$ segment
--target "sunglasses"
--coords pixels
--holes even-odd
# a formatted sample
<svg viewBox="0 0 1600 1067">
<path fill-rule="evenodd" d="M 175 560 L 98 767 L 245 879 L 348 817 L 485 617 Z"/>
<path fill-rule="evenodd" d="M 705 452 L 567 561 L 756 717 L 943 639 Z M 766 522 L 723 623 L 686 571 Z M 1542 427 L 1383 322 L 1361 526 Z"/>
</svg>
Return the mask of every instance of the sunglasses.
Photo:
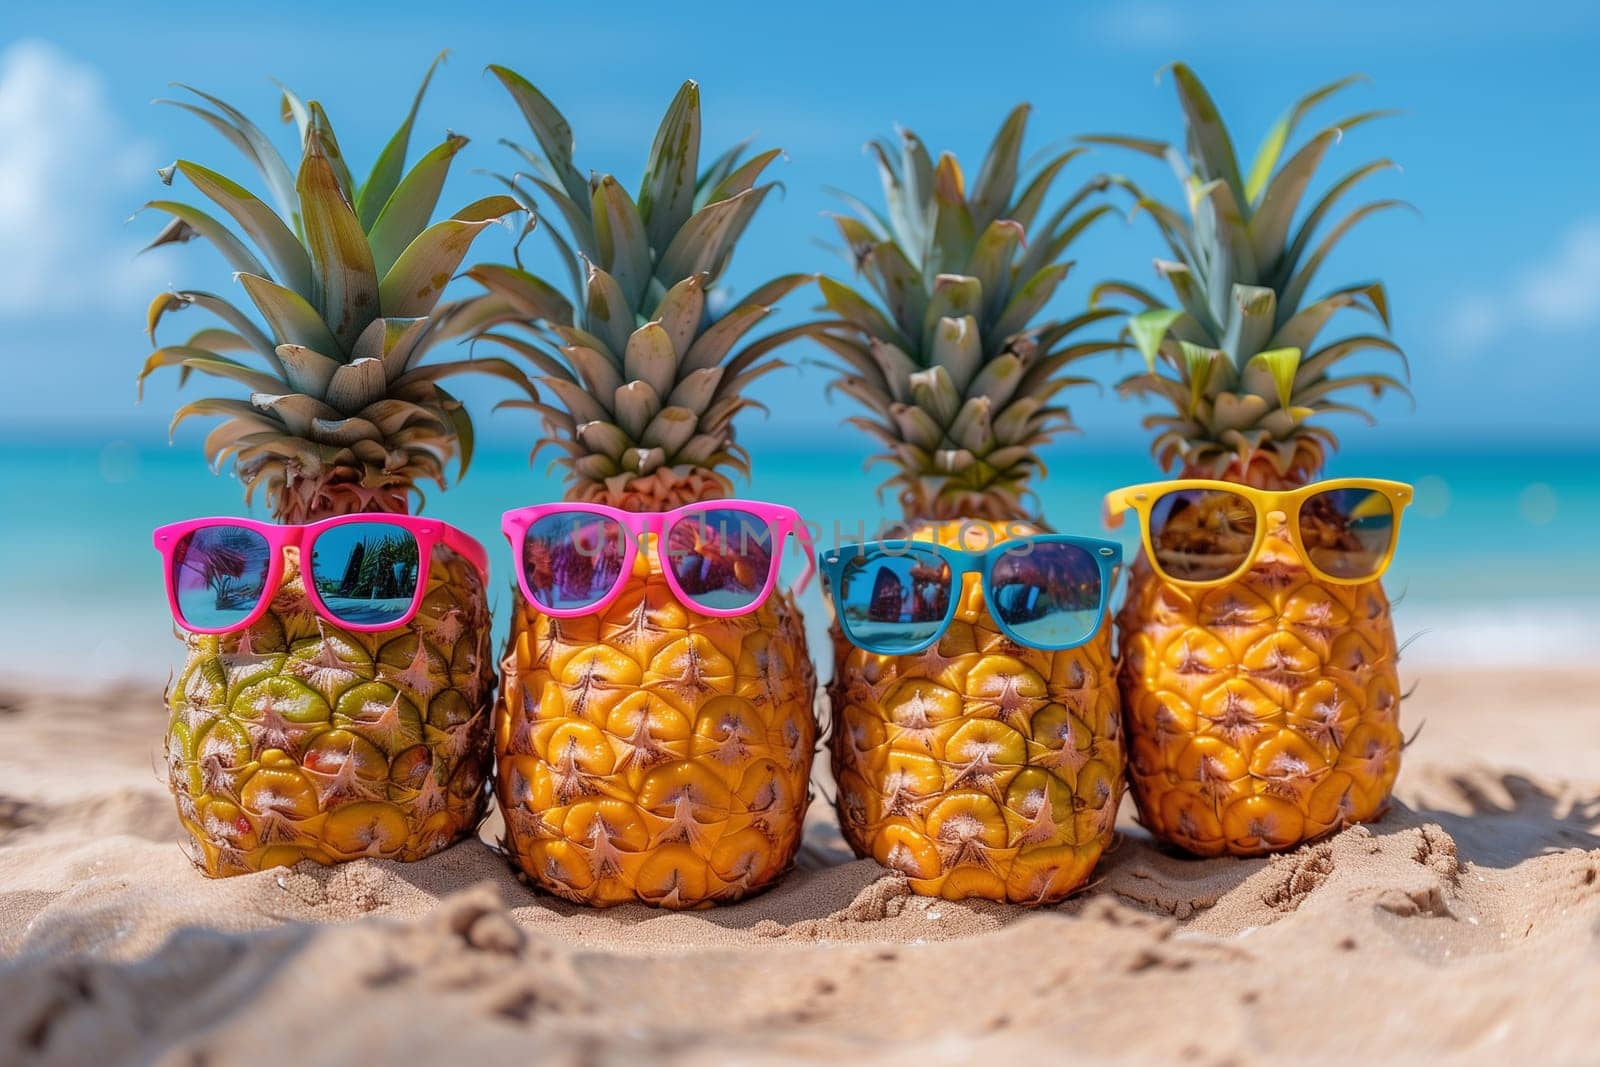
<svg viewBox="0 0 1600 1067">
<path fill-rule="evenodd" d="M 505 512 L 502 525 L 513 551 L 519 587 L 524 597 L 543 614 L 563 618 L 603 612 L 621 594 L 647 535 L 652 535 L 664 578 L 679 601 L 710 617 L 735 617 L 755 611 L 765 603 L 777 585 L 786 538 L 795 533 L 805 550 L 807 568 L 792 589 L 801 590 L 814 572 L 810 536 L 796 510 L 780 505 L 738 500 L 691 504 L 666 512 L 629 512 L 599 504 L 557 503 L 530 506 Z"/>
<path fill-rule="evenodd" d="M 154 545 L 163 555 L 167 593 L 174 619 L 183 629 L 200 634 L 223 634 L 251 627 L 267 610 L 284 574 L 283 549 L 299 548 L 305 593 L 317 615 L 347 630 L 376 632 L 404 626 L 415 617 L 426 591 L 433 548 L 442 543 L 472 563 L 487 578 L 487 556 L 482 544 L 443 522 L 411 516 L 353 514 L 302 525 L 282 525 L 235 518 L 206 518 L 165 525 L 154 531 Z"/>
<path fill-rule="evenodd" d="M 1108 540 L 1064 535 L 1038 535 L 1005 542 L 982 552 L 968 552 L 933 543 L 907 540 L 883 540 L 847 546 L 821 554 L 821 564 L 842 630 L 854 645 L 876 654 L 899 655 L 919 652 L 938 642 L 956 613 L 963 576 L 979 574 L 987 607 L 1003 633 L 1021 645 L 1058 652 L 1088 643 L 1102 627 L 1115 567 L 1121 562 L 1121 546 Z"/>
<path fill-rule="evenodd" d="M 1246 573 L 1258 558 L 1272 514 L 1284 515 L 1289 538 L 1312 575 L 1331 584 L 1358 584 L 1376 579 L 1389 567 L 1397 543 L 1401 512 L 1413 497 L 1412 486 L 1393 481 L 1351 478 L 1322 481 L 1290 491 L 1268 491 L 1221 481 L 1183 479 L 1134 486 L 1110 493 L 1106 499 L 1108 522 L 1116 526 L 1130 508 L 1138 513 L 1145 553 L 1155 572 L 1170 583 L 1197 588 L 1224 584 Z"/>
</svg>

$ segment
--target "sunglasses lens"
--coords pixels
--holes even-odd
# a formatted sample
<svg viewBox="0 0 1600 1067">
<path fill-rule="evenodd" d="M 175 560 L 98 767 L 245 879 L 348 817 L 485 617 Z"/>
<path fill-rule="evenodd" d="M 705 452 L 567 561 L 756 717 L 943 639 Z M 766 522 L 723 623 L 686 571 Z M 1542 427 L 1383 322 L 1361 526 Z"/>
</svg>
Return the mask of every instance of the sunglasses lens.
<svg viewBox="0 0 1600 1067">
<path fill-rule="evenodd" d="M 1383 493 L 1370 489 L 1350 488 L 1324 491 L 1308 498 L 1301 506 L 1299 519 L 1301 538 L 1312 565 L 1334 578 L 1363 579 L 1375 576 L 1388 555 L 1395 536 L 1395 513 L 1389 498 Z"/>
<path fill-rule="evenodd" d="M 310 570 L 318 594 L 329 613 L 347 624 L 377 626 L 394 623 L 406 615 L 416 597 L 420 563 L 418 542 L 410 531 L 386 521 L 352 522 L 331 527 L 318 534 L 312 546 Z"/>
<path fill-rule="evenodd" d="M 172 582 L 180 615 L 179 623 L 207 630 L 222 630 L 242 624 L 262 599 L 271 561 L 270 545 L 262 534 L 244 527 L 221 525 L 198 529 L 181 537 L 172 554 Z"/>
<path fill-rule="evenodd" d="M 549 514 L 535 521 L 526 532 L 522 545 L 522 567 L 528 589 L 536 607 L 561 611 L 582 610 L 603 600 L 621 579 L 627 532 L 620 522 L 610 517 L 580 512 Z"/>
<path fill-rule="evenodd" d="M 1102 583 L 1099 563 L 1091 553 L 1075 545 L 1056 542 L 1038 542 L 1019 545 L 1015 551 L 1006 551 L 992 567 L 989 590 L 989 607 L 1002 622 L 1028 644 L 1045 649 L 1061 649 L 1081 644 L 1093 635 L 1100 621 Z"/>
<path fill-rule="evenodd" d="M 1169 578 L 1184 581 L 1213 581 L 1237 572 L 1247 561 L 1255 540 L 1257 517 L 1253 504 L 1242 496 L 1224 490 L 1192 489 L 1169 491 L 1156 500 L 1150 511 L 1149 531 L 1158 569 Z"/>
<path fill-rule="evenodd" d="M 854 643 L 879 653 L 894 654 L 910 651 L 924 645 L 940 631 L 949 610 L 953 586 L 950 566 L 939 554 L 922 548 L 908 547 L 893 551 L 869 548 L 849 560 L 839 577 L 839 588 L 833 591 L 839 618 Z"/>
<path fill-rule="evenodd" d="M 778 563 L 775 553 L 775 534 L 767 521 L 753 514 L 735 509 L 709 508 L 684 514 L 666 532 L 664 557 L 683 593 L 698 606 L 717 611 L 741 611 L 753 607 Z"/>
</svg>

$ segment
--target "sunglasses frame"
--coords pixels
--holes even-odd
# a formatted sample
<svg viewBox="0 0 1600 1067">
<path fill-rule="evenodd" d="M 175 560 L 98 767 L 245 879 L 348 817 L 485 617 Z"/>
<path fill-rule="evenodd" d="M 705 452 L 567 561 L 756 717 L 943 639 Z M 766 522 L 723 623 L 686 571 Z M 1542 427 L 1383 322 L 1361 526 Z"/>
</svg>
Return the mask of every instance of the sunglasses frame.
<svg viewBox="0 0 1600 1067">
<path fill-rule="evenodd" d="M 417 542 L 419 554 L 417 582 L 412 602 L 404 615 L 393 621 L 375 624 L 346 623 L 328 609 L 311 579 L 303 582 L 305 594 L 320 617 L 347 631 L 374 633 L 406 627 L 415 617 L 427 592 L 433 548 L 442 543 L 475 565 L 487 586 L 488 556 L 481 542 L 442 521 L 415 516 L 384 513 L 359 513 L 334 517 L 303 525 L 277 524 L 257 520 L 227 517 L 200 518 L 164 525 L 153 532 L 154 547 L 162 553 L 164 577 L 171 614 L 179 626 L 192 634 L 217 635 L 248 629 L 268 611 L 284 573 L 283 548 L 298 547 L 304 570 L 318 536 L 330 529 L 355 523 L 386 524 L 406 530 Z M 183 538 L 201 529 L 236 526 L 264 536 L 269 547 L 268 567 L 258 604 L 242 621 L 219 628 L 193 626 L 184 619 L 179 605 L 173 555 Z"/>
<path fill-rule="evenodd" d="M 934 542 L 911 539 L 889 539 L 852 544 L 819 553 L 819 563 L 843 633 L 856 646 L 877 655 L 916 655 L 937 643 L 944 636 L 957 611 L 965 575 L 978 573 L 986 603 L 993 603 L 991 580 L 996 561 L 1017 552 L 1018 545 L 1067 544 L 1086 551 L 1098 565 L 1102 587 L 1095 611 L 1095 626 L 1080 640 L 1064 645 L 1043 645 L 1023 637 L 991 609 L 990 614 L 1001 631 L 1012 640 L 1026 647 L 1055 652 L 1081 647 L 1094 639 L 1103 628 L 1117 568 L 1122 560 L 1122 545 L 1106 539 L 1061 534 L 1041 534 L 1001 542 L 980 553 L 957 549 Z M 931 636 L 914 646 L 885 650 L 857 638 L 837 606 L 834 592 L 851 560 L 872 550 L 890 549 L 889 554 L 904 554 L 907 549 L 920 549 L 940 556 L 951 570 L 951 594 L 945 616 Z"/>
<path fill-rule="evenodd" d="M 788 536 L 793 532 L 805 550 L 806 568 L 790 588 L 791 593 L 802 591 L 816 569 L 812 559 L 812 538 L 798 512 L 788 506 L 748 500 L 728 499 L 693 503 L 664 512 L 631 512 L 599 504 L 580 502 L 559 502 L 533 505 L 506 511 L 502 517 L 502 530 L 510 544 L 518 587 L 525 600 L 541 613 L 556 618 L 575 618 L 604 612 L 620 596 L 636 562 L 642 538 L 648 533 L 656 537 L 656 555 L 666 582 L 681 605 L 699 614 L 720 618 L 735 618 L 755 611 L 765 604 L 778 584 Z M 710 510 L 733 510 L 760 519 L 773 534 L 772 565 L 761 591 L 748 606 L 736 609 L 712 609 L 701 604 L 685 592 L 661 553 L 664 534 L 686 515 Z M 545 606 L 532 593 L 525 570 L 525 539 L 530 526 L 551 514 L 592 514 L 615 520 L 628 534 L 617 580 L 605 596 L 581 608 L 552 609 Z"/>
<path fill-rule="evenodd" d="M 1338 585 L 1359 585 L 1378 580 L 1387 570 L 1397 549 L 1403 511 L 1413 498 L 1413 486 L 1397 481 L 1363 478 L 1339 478 L 1316 482 L 1291 490 L 1266 490 L 1235 483 L 1208 479 L 1176 479 L 1130 486 L 1108 493 L 1105 499 L 1107 525 L 1119 527 L 1127 510 L 1137 512 L 1145 555 L 1155 573 L 1171 585 L 1195 589 L 1215 587 L 1237 580 L 1255 565 L 1266 536 L 1270 514 L 1282 513 L 1290 541 L 1306 569 L 1320 581 Z M 1229 492 L 1250 502 L 1256 513 L 1254 542 L 1239 567 L 1220 578 L 1200 580 L 1179 578 L 1168 574 L 1155 555 L 1149 517 L 1156 503 L 1168 493 L 1188 490 L 1211 490 Z M 1388 547 L 1373 573 L 1356 579 L 1328 574 L 1313 562 L 1301 536 L 1300 511 L 1306 501 L 1322 493 L 1346 489 L 1365 489 L 1380 493 L 1390 502 L 1394 520 Z"/>
</svg>

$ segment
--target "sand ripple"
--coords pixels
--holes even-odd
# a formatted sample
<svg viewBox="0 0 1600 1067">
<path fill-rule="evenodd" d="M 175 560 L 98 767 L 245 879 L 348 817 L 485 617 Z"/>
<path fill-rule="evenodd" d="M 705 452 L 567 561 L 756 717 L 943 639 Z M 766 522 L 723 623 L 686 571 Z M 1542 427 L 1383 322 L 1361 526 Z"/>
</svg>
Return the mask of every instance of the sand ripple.
<svg viewBox="0 0 1600 1067">
<path fill-rule="evenodd" d="M 367 861 L 207 881 L 182 860 L 169 802 L 148 758 L 161 726 L 154 706 L 106 699 L 48 707 L 35 697 L 0 721 L 0 1046 L 6 1062 L 467 1062 L 473 1057 L 558 1062 L 761 1063 L 836 1057 L 918 1065 L 1073 1056 L 1102 1062 L 1331 1063 L 1362 1057 L 1434 1062 L 1595 1062 L 1600 1035 L 1600 785 L 1493 768 L 1435 746 L 1403 774 L 1401 800 L 1383 820 L 1271 859 L 1194 861 L 1161 852 L 1130 824 L 1089 890 L 1048 912 L 915 898 L 900 877 L 851 858 L 819 802 L 798 870 L 774 891 L 734 907 L 685 915 L 632 908 L 593 913 L 530 892 L 486 844 L 471 841 L 417 865 Z M 42 754 L 77 753 L 76 769 L 43 759 Z"/>
</svg>

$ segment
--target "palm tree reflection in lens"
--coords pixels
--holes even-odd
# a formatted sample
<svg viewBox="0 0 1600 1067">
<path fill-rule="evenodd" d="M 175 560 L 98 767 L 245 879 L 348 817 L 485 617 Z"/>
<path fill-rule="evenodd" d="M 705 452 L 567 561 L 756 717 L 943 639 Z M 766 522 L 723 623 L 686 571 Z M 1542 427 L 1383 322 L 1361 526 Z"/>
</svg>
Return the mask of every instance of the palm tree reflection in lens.
<svg viewBox="0 0 1600 1067">
<path fill-rule="evenodd" d="M 319 597 L 330 614 L 346 623 L 357 625 L 380 625 L 396 621 L 405 615 L 416 596 L 420 560 L 417 541 L 410 532 L 381 521 L 348 523 L 328 528 L 319 534 L 312 546 L 310 570 Z"/>
<path fill-rule="evenodd" d="M 172 553 L 173 580 L 182 619 L 187 624 L 207 629 L 220 629 L 237 622 L 252 612 L 261 599 L 270 565 L 270 550 L 266 539 L 256 531 L 234 526 L 215 526 L 195 530 L 180 541 Z"/>
<path fill-rule="evenodd" d="M 709 508 L 681 515 L 666 533 L 665 560 L 683 593 L 700 607 L 723 611 L 737 611 L 751 606 L 764 589 L 774 566 L 773 552 L 774 532 L 765 520 L 739 509 Z"/>
<path fill-rule="evenodd" d="M 523 541 L 523 565 L 527 583 L 537 605 L 558 610 L 580 609 L 598 602 L 612 590 L 620 579 L 628 532 L 613 518 L 586 513 L 572 513 L 545 515 L 529 528 Z"/>
</svg>

